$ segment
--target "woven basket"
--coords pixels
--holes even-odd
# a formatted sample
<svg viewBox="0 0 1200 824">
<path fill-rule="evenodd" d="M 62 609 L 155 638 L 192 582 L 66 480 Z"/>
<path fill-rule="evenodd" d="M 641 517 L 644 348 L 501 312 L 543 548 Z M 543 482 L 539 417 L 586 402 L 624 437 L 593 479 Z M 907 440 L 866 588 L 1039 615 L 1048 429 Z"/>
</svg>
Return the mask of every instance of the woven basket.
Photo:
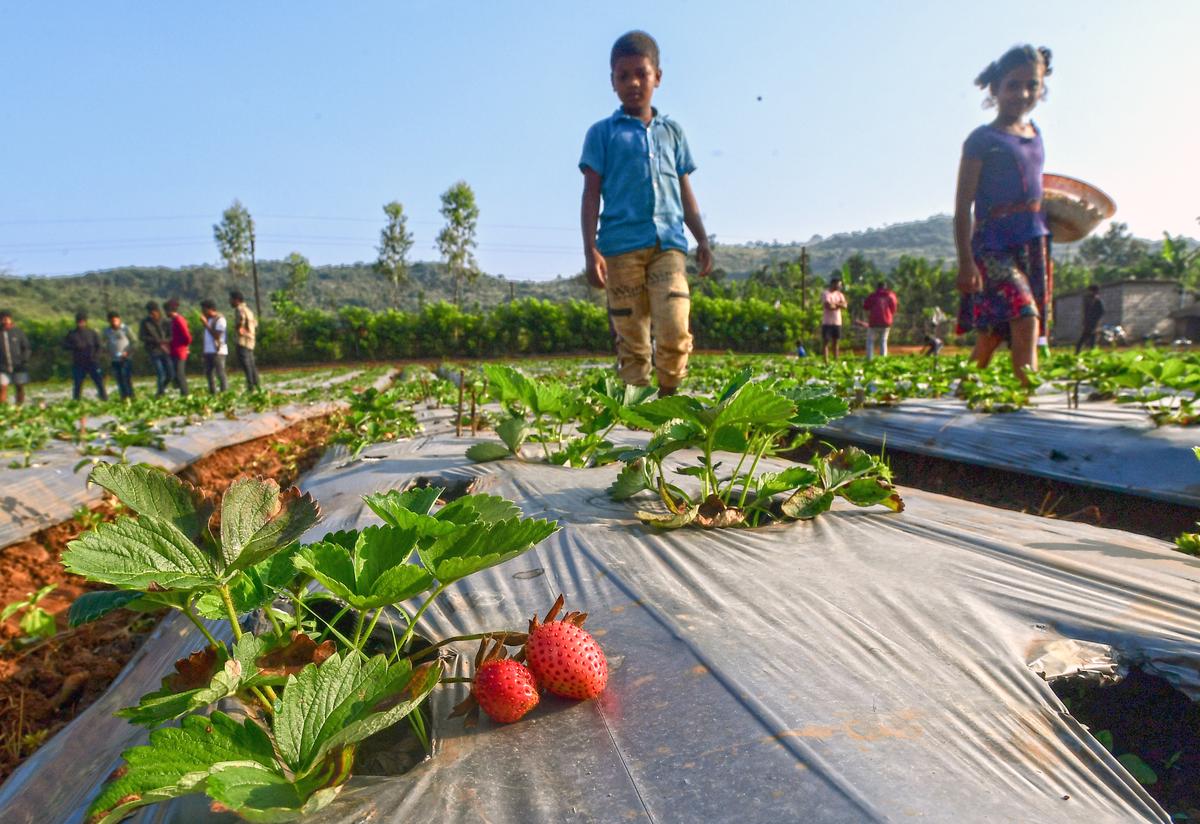
<svg viewBox="0 0 1200 824">
<path fill-rule="evenodd" d="M 1081 180 L 1056 174 L 1044 174 L 1043 179 L 1043 207 L 1053 239 L 1057 242 L 1074 242 L 1082 239 L 1092 232 L 1101 222 L 1112 217 L 1116 212 L 1116 205 L 1109 196 L 1097 188 Z"/>
</svg>

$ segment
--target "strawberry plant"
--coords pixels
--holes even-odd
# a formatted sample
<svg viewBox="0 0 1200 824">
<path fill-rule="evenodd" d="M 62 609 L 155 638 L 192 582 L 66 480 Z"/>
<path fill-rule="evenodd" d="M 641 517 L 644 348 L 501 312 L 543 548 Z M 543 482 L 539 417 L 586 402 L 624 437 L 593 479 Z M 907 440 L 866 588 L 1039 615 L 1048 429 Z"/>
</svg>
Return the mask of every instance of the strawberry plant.
<svg viewBox="0 0 1200 824">
<path fill-rule="evenodd" d="M 350 408 L 344 415 L 331 442 L 346 445 L 351 453 L 351 460 L 357 460 L 363 449 L 370 445 L 413 435 L 420 431 L 420 426 L 399 389 L 380 390 L 371 387 L 364 392 L 350 397 Z"/>
<path fill-rule="evenodd" d="M 147 465 L 98 465 L 89 477 L 137 514 L 98 526 L 71 543 L 63 558 L 68 570 L 116 588 L 81 595 L 68 613 L 72 626 L 94 620 L 117 608 L 177 610 L 193 623 L 208 644 L 175 664 L 158 689 L 117 714 L 151 729 L 149 744 L 125 751 L 126 766 L 90 805 L 90 822 L 116 822 L 141 806 L 192 793 L 207 793 L 214 810 L 229 810 L 251 821 L 283 821 L 314 813 L 330 802 L 351 774 L 357 743 L 404 719 L 428 747 L 421 704 L 442 677 L 440 649 L 461 637 L 434 642 L 417 633 L 423 614 L 447 586 L 526 551 L 558 529 L 556 523 L 522 517 L 517 506 L 491 495 L 468 495 L 437 509 L 442 489 L 422 488 L 366 496 L 365 501 L 384 525 L 330 533 L 310 545 L 297 542 L 321 517 L 315 500 L 293 488 L 285 493 L 271 480 L 244 478 L 234 482 L 221 500 Z M 200 618 L 226 620 L 234 639 L 229 645 L 218 640 Z M 244 718 L 212 710 L 213 703 L 234 698 L 244 707 Z M 374 631 L 386 609 L 399 620 L 389 624 L 390 642 Z M 258 632 L 244 631 L 242 621 L 253 612 L 262 616 Z M 509 641 L 508 632 L 473 635 Z M 397 606 L 410 599 L 417 604 L 411 611 Z M 315 581 L 325 591 L 309 592 Z"/>
<path fill-rule="evenodd" d="M 15 643 L 22 645 L 52 637 L 57 633 L 55 618 L 39 605 L 40 601 L 56 588 L 56 584 L 50 584 L 33 593 L 29 593 L 25 599 L 7 604 L 0 612 L 0 622 L 7 620 L 20 612 L 24 612 L 19 622 L 19 627 L 23 635 Z"/>
<path fill-rule="evenodd" d="M 1194 533 L 1184 533 L 1176 538 L 1175 543 L 1178 550 L 1187 554 L 1200 557 L 1200 532 Z M 1193 447 L 1193 451 L 1198 460 L 1200 460 L 1200 447 Z M 1200 523 L 1197 523 L 1197 527 L 1200 527 Z"/>
<path fill-rule="evenodd" d="M 806 430 L 845 415 L 848 406 L 824 387 L 773 381 L 751 382 L 750 368 L 731 379 L 715 397 L 670 396 L 640 405 L 638 415 L 657 424 L 646 446 L 623 451 L 621 459 L 627 464 L 608 491 L 615 500 L 626 500 L 646 489 L 657 493 L 667 513 L 637 512 L 638 519 L 661 528 L 678 528 L 692 523 L 704 527 L 756 526 L 765 518 L 808 519 L 828 509 L 835 496 L 860 506 L 881 504 L 898 512 L 903 506 L 884 465 L 860 450 L 850 449 L 778 472 L 756 472 L 761 461 L 796 446 L 798 440 L 807 438 Z M 675 470 L 679 474 L 697 479 L 700 493 L 689 493 L 669 479 L 663 463 L 671 454 L 688 448 L 701 452 L 696 464 Z M 733 470 L 723 471 L 719 453 L 732 454 Z M 788 498 L 776 507 L 775 496 L 789 492 Z"/>
<path fill-rule="evenodd" d="M 597 466 L 613 462 L 617 456 L 608 436 L 617 425 L 649 426 L 636 413 L 636 407 L 654 394 L 653 388 L 627 386 L 606 373 L 595 377 L 579 391 L 564 383 L 544 377 L 534 379 L 511 367 L 500 365 L 484 365 L 483 370 L 487 377 L 492 395 L 503 407 L 506 415 L 494 428 L 502 443 L 482 442 L 469 447 L 466 454 L 470 459 L 481 462 L 522 456 L 522 447 L 527 443 L 540 444 L 545 462 L 575 467 Z"/>
</svg>

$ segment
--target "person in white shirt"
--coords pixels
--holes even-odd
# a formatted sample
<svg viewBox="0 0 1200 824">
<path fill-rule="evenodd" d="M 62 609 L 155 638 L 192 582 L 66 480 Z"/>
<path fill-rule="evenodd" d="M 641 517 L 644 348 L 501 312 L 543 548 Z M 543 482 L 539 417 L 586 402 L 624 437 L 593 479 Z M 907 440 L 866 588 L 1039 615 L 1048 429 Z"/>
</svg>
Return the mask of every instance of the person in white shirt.
<svg viewBox="0 0 1200 824">
<path fill-rule="evenodd" d="M 225 363 L 228 353 L 227 332 L 227 323 L 225 317 L 218 312 L 215 303 L 210 300 L 205 300 L 200 303 L 204 321 L 203 350 L 204 368 L 210 394 L 216 394 L 218 382 L 221 393 L 227 391 L 227 381 Z"/>
</svg>

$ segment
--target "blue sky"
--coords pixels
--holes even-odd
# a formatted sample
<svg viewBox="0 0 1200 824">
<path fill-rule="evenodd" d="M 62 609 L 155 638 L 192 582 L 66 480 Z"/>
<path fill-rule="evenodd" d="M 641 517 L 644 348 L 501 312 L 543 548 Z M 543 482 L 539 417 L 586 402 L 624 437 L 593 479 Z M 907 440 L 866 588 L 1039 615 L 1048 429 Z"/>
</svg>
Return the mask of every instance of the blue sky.
<svg viewBox="0 0 1200 824">
<path fill-rule="evenodd" d="M 473 185 L 481 208 L 478 257 L 484 270 L 522 279 L 574 274 L 580 269 L 578 154 L 585 129 L 618 105 L 608 83 L 607 53 L 615 36 L 642 27 L 661 42 L 664 78 L 655 103 L 684 126 L 699 167 L 693 179 L 708 229 L 722 241 L 791 240 L 921 218 L 950 210 L 962 138 L 988 116 L 971 81 L 984 65 L 1017 41 L 1050 45 L 1055 55 L 1049 100 L 1034 113 L 1047 142 L 1047 170 L 1083 177 L 1107 190 L 1119 204 L 1118 216 L 1142 236 L 1200 232 L 1200 138 L 1199 2 L 883 3 L 715 2 L 603 3 L 471 2 L 35 3 L 0 0 L 0 71 L 5 81 L 0 159 L 0 265 L 15 274 L 65 274 L 129 264 L 174 265 L 216 261 L 210 226 L 235 196 L 255 214 L 261 258 L 299 251 L 318 264 L 372 260 L 385 201 L 400 199 L 416 236 L 412 259 L 437 259 L 438 195 L 459 178 Z"/>
</svg>

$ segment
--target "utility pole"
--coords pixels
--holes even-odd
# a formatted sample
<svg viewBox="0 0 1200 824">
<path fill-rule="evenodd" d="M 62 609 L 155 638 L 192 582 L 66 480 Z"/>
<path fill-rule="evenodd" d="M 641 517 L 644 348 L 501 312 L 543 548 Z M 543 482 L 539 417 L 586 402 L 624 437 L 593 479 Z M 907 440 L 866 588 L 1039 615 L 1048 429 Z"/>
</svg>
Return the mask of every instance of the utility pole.
<svg viewBox="0 0 1200 824">
<path fill-rule="evenodd" d="M 801 305 L 802 311 L 806 309 L 807 275 L 808 263 L 807 246 L 802 246 L 800 257 L 801 283 Z"/>
<path fill-rule="evenodd" d="M 255 236 L 253 219 L 251 217 L 250 222 L 250 252 L 252 264 L 252 272 L 255 296 L 255 309 L 257 317 L 261 320 L 262 314 L 260 291 L 255 252 Z"/>
</svg>

